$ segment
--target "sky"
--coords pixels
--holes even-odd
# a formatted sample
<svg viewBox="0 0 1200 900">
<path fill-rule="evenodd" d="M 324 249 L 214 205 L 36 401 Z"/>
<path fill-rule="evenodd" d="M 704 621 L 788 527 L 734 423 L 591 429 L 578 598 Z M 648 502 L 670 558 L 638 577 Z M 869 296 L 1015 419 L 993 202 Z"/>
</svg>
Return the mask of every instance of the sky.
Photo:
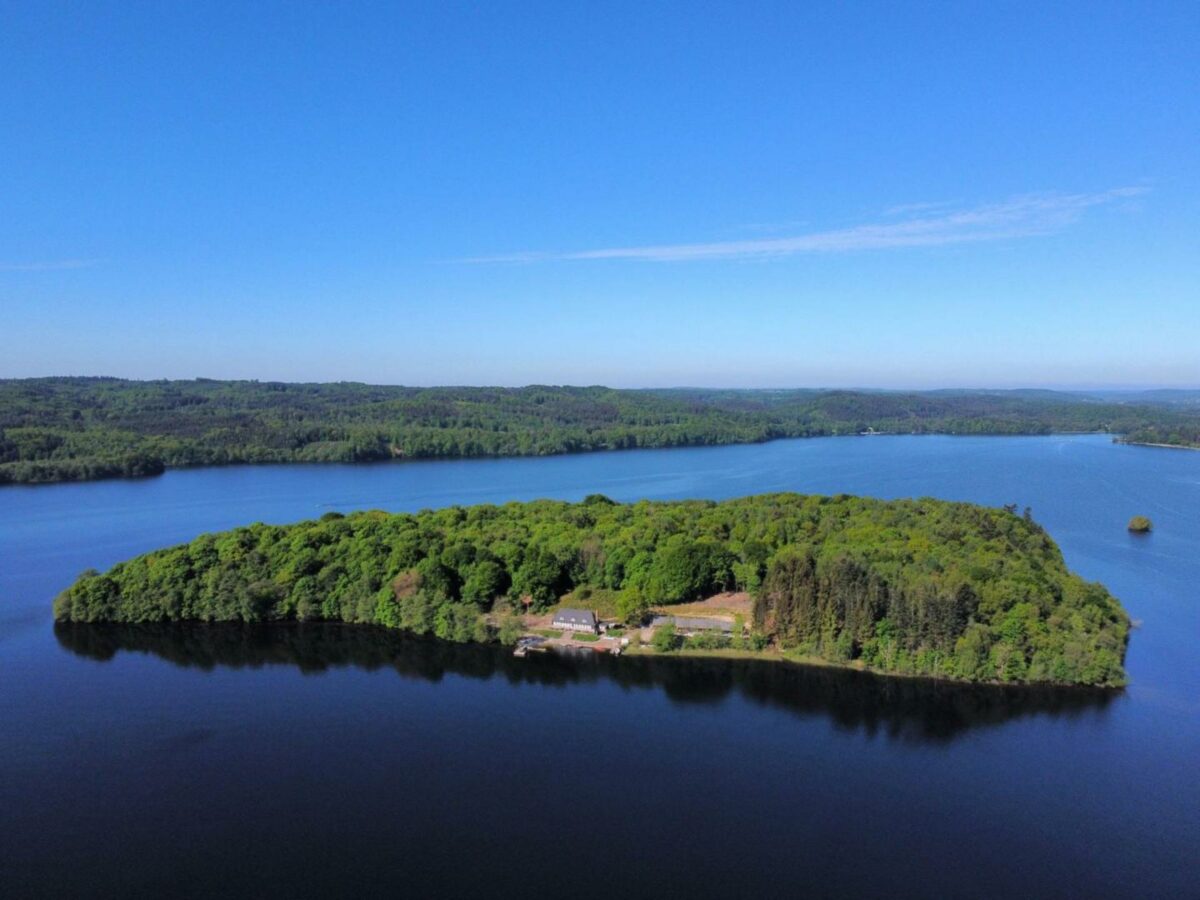
<svg viewBox="0 0 1200 900">
<path fill-rule="evenodd" d="M 1200 3 L 532 3 L 0 3 L 0 377 L 66 375 L 438 384 L 790 387 L 1200 387 Z"/>
</svg>

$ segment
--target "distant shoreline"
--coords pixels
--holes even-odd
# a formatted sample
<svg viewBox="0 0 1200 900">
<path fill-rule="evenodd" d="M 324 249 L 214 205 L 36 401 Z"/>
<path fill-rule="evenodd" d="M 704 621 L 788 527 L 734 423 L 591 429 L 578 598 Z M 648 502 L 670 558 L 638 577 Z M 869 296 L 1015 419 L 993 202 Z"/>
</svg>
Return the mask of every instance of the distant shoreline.
<svg viewBox="0 0 1200 900">
<path fill-rule="evenodd" d="M 1012 433 L 998 432 L 965 433 L 937 431 L 915 432 L 892 432 L 789 435 L 751 440 L 723 442 L 703 442 L 658 446 L 609 447 L 590 449 L 579 449 L 540 454 L 512 454 L 397 456 L 389 458 L 350 460 L 312 460 L 300 459 L 246 460 L 190 464 L 166 465 L 158 472 L 130 475 L 106 475 L 96 477 L 33 481 L 0 481 L 0 490 L 7 487 L 35 488 L 109 481 L 136 481 L 157 478 L 168 473 L 217 469 L 338 465 L 355 467 L 384 466 L 408 463 L 531 460 L 640 451 L 664 451 L 759 446 L 785 441 L 891 437 L 1007 438 L 1017 439 L 1086 436 L 1106 436 L 1112 438 L 1112 443 L 1138 447 L 1196 450 L 1200 448 L 1186 445 L 1129 441 L 1111 431 L 1064 431 Z"/>
<path fill-rule="evenodd" d="M 1149 442 L 1120 440 L 1115 442 L 1131 446 L 1147 447 L 1180 450 L 1200 451 L 1200 447 L 1183 444 L 1172 444 L 1157 442 Z"/>
<path fill-rule="evenodd" d="M 0 483 L 32 484 L 157 475 L 166 469 L 234 464 L 360 462 L 399 459 L 538 457 L 610 450 L 753 444 L 786 438 L 881 435 L 1012 436 L 1102 432 L 1119 440 L 1160 441 L 1168 436 L 1200 445 L 1200 408 L 1176 409 L 1059 392 L 975 391 L 878 392 L 843 390 L 754 391 L 713 389 L 649 390 L 559 386 L 419 388 L 354 384 L 299 384 L 201 380 L 149 382 L 76 378 L 0 380 Z"/>
</svg>

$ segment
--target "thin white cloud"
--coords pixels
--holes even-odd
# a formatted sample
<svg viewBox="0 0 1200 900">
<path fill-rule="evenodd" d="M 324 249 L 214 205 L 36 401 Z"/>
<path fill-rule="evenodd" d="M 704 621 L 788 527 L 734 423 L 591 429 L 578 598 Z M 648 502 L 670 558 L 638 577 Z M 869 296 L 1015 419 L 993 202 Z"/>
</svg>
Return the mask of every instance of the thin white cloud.
<svg viewBox="0 0 1200 900">
<path fill-rule="evenodd" d="M 559 252 L 531 251 L 466 259 L 471 263 L 528 263 L 544 261 L 609 260 L 633 260 L 663 262 L 730 259 L 760 259 L 803 254 L 833 253 L 896 248 L 941 246 L 1039 236 L 1055 233 L 1078 221 L 1088 209 L 1146 193 L 1147 187 L 1133 186 L 1092 193 L 1047 193 L 1023 195 L 996 203 L 885 222 L 779 238 L 763 238 L 705 243 L 621 247 Z"/>
<path fill-rule="evenodd" d="M 31 262 L 6 262 L 0 261 L 0 272 L 34 272 L 71 270 L 87 268 L 99 264 L 102 260 L 94 259 L 68 259 L 64 260 L 37 261 Z"/>
<path fill-rule="evenodd" d="M 886 217 L 921 215 L 928 215 L 950 209 L 960 204 L 950 201 L 934 201 L 932 202 L 920 202 L 895 205 L 884 210 L 882 214 Z"/>
<path fill-rule="evenodd" d="M 737 231 L 758 233 L 760 234 L 785 232 L 808 226 L 809 222 L 801 220 L 794 220 L 783 222 L 760 222 L 748 223 L 736 226 L 733 230 Z"/>
</svg>

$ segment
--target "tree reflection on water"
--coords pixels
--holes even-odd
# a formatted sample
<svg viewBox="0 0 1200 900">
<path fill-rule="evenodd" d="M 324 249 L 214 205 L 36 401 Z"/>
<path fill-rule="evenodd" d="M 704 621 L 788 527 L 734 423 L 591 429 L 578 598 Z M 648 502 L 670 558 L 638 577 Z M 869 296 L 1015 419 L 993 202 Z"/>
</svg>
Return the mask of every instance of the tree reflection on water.
<svg viewBox="0 0 1200 900">
<path fill-rule="evenodd" d="M 757 704 L 805 716 L 826 716 L 839 728 L 916 742 L 947 742 L 977 727 L 996 726 L 1021 717 L 1102 715 L 1121 692 L 1070 687 L 974 685 L 909 678 L 884 677 L 866 673 L 765 661 L 683 657 L 614 657 L 592 652 L 532 654 L 519 660 L 506 648 L 494 645 L 456 644 L 421 638 L 382 628 L 324 623 L 273 625 L 175 623 L 154 625 L 57 623 L 54 630 L 59 644 L 79 656 L 107 662 L 121 652 L 149 653 L 180 667 L 204 669 L 292 666 L 309 675 L 337 668 L 390 669 L 403 677 L 438 682 L 446 675 L 554 686 L 609 680 L 627 689 L 658 689 L 678 704 L 718 704 L 734 694 Z"/>
</svg>

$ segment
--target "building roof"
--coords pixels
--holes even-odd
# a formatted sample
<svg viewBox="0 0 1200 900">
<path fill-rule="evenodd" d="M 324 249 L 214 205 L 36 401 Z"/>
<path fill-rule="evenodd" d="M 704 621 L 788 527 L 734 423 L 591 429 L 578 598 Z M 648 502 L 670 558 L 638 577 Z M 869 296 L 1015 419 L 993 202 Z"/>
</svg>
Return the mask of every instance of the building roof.
<svg viewBox="0 0 1200 900">
<path fill-rule="evenodd" d="M 718 630 L 724 632 L 733 632 L 733 624 L 732 620 L 721 618 L 674 616 L 655 616 L 651 624 L 655 627 L 671 623 L 680 629 L 689 631 L 710 630 Z"/>
<path fill-rule="evenodd" d="M 553 623 L 560 623 L 574 625 L 582 625 L 590 627 L 595 627 L 596 623 L 596 617 L 594 612 L 589 610 L 569 609 L 561 609 L 554 615 Z"/>
</svg>

